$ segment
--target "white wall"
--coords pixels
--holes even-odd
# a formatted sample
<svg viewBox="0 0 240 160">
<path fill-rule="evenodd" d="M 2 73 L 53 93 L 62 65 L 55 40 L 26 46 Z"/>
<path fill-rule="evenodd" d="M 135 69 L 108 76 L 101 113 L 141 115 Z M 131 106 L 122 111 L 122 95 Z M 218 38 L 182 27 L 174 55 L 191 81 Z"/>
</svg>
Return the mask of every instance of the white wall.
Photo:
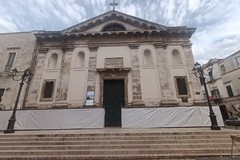
<svg viewBox="0 0 240 160">
<path fill-rule="evenodd" d="M 123 62 L 124 68 L 131 68 L 131 61 L 130 54 L 130 50 L 128 46 L 118 46 L 114 47 L 99 47 L 98 51 L 97 52 L 97 64 L 96 68 L 99 69 L 100 69 L 104 68 L 105 58 L 123 58 Z"/>
</svg>

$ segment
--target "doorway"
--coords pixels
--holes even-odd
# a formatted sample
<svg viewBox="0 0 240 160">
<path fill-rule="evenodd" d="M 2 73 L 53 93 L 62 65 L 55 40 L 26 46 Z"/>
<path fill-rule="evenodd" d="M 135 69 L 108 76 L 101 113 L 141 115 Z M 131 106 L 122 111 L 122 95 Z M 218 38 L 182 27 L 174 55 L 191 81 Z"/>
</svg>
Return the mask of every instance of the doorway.
<svg viewBox="0 0 240 160">
<path fill-rule="evenodd" d="M 125 104 L 124 99 L 124 80 L 104 80 L 103 93 L 103 106 L 105 109 L 105 127 L 120 127 L 121 125 L 121 109 L 124 105 Z"/>
</svg>

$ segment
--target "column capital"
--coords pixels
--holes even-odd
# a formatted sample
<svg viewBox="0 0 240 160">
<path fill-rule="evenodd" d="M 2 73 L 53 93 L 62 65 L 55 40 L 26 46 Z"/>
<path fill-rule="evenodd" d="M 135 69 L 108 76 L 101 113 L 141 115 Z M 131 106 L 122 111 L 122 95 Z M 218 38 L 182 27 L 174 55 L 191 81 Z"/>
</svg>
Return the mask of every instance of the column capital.
<svg viewBox="0 0 240 160">
<path fill-rule="evenodd" d="M 40 48 L 39 47 L 38 52 L 43 54 L 48 52 L 49 48 Z"/>
<path fill-rule="evenodd" d="M 182 46 L 185 47 L 191 47 L 192 45 L 193 44 L 189 42 L 187 43 L 182 43 Z"/>
<path fill-rule="evenodd" d="M 91 52 L 94 51 L 96 52 L 98 50 L 99 46 L 95 44 L 89 44 L 88 47 Z"/>
<path fill-rule="evenodd" d="M 159 48 L 161 48 L 166 49 L 167 47 L 168 46 L 164 43 L 160 42 L 159 43 L 155 43 L 153 44 L 156 49 Z"/>
<path fill-rule="evenodd" d="M 129 46 L 130 49 L 138 49 L 139 48 L 139 44 L 135 43 L 130 43 Z"/>
<path fill-rule="evenodd" d="M 73 51 L 75 47 L 76 46 L 65 46 L 62 50 L 65 52 L 73 52 Z"/>
</svg>

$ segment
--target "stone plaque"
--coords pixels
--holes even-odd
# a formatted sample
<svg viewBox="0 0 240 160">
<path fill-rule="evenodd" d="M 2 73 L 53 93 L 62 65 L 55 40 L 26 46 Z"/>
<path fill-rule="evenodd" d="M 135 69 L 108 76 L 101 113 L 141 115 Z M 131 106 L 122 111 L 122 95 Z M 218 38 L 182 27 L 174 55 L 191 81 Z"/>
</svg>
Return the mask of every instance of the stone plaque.
<svg viewBox="0 0 240 160">
<path fill-rule="evenodd" d="M 123 68 L 123 58 L 121 57 L 117 57 L 115 58 L 105 58 L 105 61 L 104 68 Z"/>
</svg>

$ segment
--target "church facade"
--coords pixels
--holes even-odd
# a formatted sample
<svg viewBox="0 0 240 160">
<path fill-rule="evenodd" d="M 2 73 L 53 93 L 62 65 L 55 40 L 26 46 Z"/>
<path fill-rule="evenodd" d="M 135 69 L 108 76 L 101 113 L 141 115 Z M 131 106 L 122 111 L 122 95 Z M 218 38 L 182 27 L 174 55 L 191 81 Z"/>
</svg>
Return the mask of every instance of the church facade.
<svg viewBox="0 0 240 160">
<path fill-rule="evenodd" d="M 26 64 L 26 59 L 14 59 L 23 65 L 22 67 L 12 63 L 12 69 L 17 67 L 24 68 L 24 64 L 30 67 L 34 74 L 31 79 L 24 89 L 19 107 L 22 109 L 40 109 L 101 108 L 105 109 L 105 114 L 109 115 L 109 122 L 116 117 L 121 116 L 120 112 L 122 108 L 138 108 L 185 107 L 198 105 L 202 102 L 203 96 L 201 95 L 199 82 L 192 72 L 194 61 L 191 46 L 190 39 L 196 28 L 189 28 L 185 26 L 173 27 L 169 27 L 148 21 L 113 10 L 61 31 L 40 31 L 33 34 L 36 36 L 30 38 L 36 43 L 31 45 L 28 54 L 22 55 L 30 58 Z M 0 87 L 4 88 L 3 75 L 0 79 Z M 7 102 L 5 109 L 9 109 L 10 103 L 3 99 L 1 103 Z M 3 93 L 2 99 L 6 97 Z M 33 33 L 29 33 L 32 37 Z M 6 51 L 6 55 L 10 53 Z"/>
<path fill-rule="evenodd" d="M 115 11 L 111 11 L 104 14 L 59 32 L 50 32 L 44 31 L 36 34 L 37 42 L 36 56 L 34 69 L 35 73 L 31 83 L 36 85 L 30 85 L 28 101 L 25 105 L 31 107 L 35 106 L 44 108 L 56 106 L 77 107 L 82 107 L 86 106 L 86 97 L 87 93 L 92 94 L 94 100 L 92 105 L 98 107 L 102 107 L 104 103 L 104 96 L 114 96 L 106 94 L 104 86 L 109 85 L 109 93 L 113 93 L 119 84 L 121 95 L 120 95 L 121 106 L 150 106 L 173 105 L 192 105 L 201 98 L 197 94 L 199 87 L 198 83 L 191 71 L 194 62 L 189 39 L 195 30 L 194 28 L 180 27 L 166 27 L 143 20 Z"/>
</svg>

